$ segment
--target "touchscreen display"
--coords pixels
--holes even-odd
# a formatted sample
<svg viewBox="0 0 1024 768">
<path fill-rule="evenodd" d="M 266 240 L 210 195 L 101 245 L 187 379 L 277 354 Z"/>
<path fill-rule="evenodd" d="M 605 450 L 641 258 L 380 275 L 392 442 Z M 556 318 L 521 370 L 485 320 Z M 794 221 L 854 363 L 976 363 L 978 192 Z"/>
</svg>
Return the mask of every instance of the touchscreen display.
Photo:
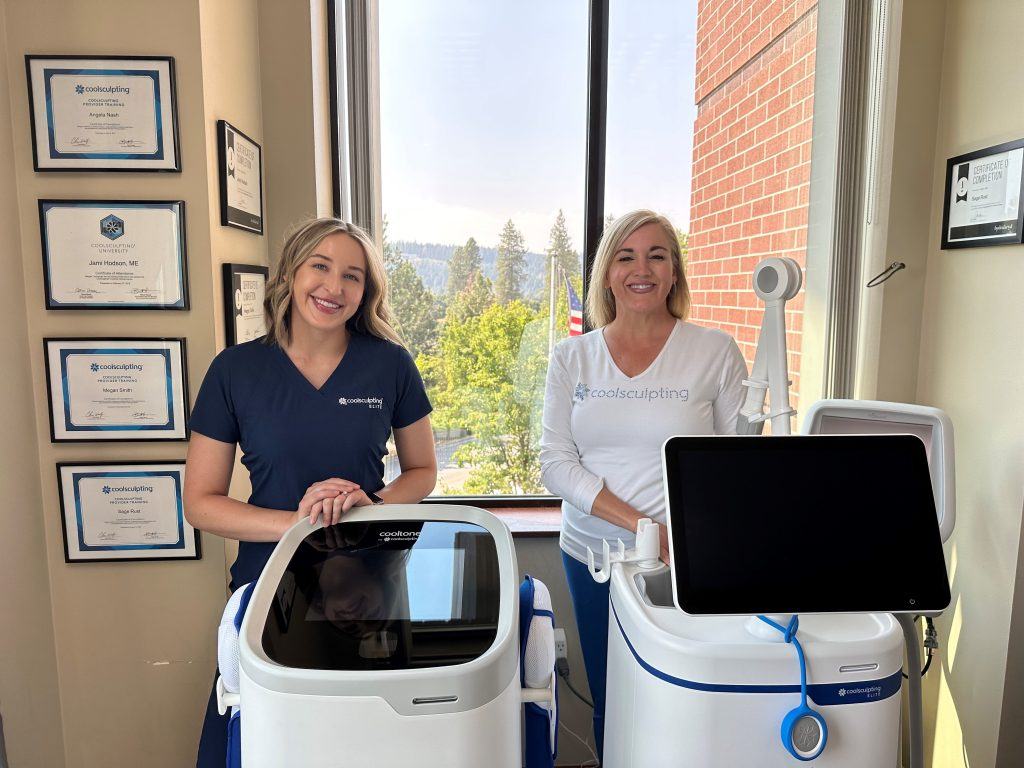
<svg viewBox="0 0 1024 768">
<path fill-rule="evenodd" d="M 499 565 L 494 539 L 486 529 L 472 523 L 441 521 L 394 521 L 344 522 L 314 531 L 298 546 L 281 578 L 263 632 L 263 648 L 271 660 L 289 667 L 332 670 L 367 670 L 412 669 L 467 663 L 484 653 L 496 638 L 500 599 Z"/>
<path fill-rule="evenodd" d="M 924 444 L 914 435 L 675 437 L 665 443 L 666 487 L 676 601 L 679 607 L 692 614 L 720 614 L 932 611 L 946 608 L 950 597 Z"/>
</svg>

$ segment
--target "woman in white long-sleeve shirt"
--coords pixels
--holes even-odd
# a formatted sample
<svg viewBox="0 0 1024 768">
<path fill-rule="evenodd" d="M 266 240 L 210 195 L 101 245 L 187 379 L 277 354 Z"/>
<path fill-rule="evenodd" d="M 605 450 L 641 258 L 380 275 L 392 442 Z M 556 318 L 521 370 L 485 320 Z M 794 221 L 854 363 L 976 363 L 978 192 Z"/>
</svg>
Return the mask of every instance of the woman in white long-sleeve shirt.
<svg viewBox="0 0 1024 768">
<path fill-rule="evenodd" d="M 639 210 L 618 218 L 604 231 L 590 276 L 587 312 L 594 330 L 556 345 L 548 369 L 540 458 L 544 485 L 563 499 L 560 543 L 594 704 L 594 729 L 599 752 L 602 746 L 608 622 L 608 586 L 594 583 L 586 568 L 588 546 L 600 558 L 602 539 L 621 539 L 630 546 L 639 517 L 648 517 L 661 524 L 661 558 L 669 562 L 660 452 L 664 439 L 677 434 L 733 434 L 742 398 L 746 366 L 735 341 L 726 333 L 685 322 L 690 300 L 677 237 L 671 222 L 649 210 Z"/>
</svg>

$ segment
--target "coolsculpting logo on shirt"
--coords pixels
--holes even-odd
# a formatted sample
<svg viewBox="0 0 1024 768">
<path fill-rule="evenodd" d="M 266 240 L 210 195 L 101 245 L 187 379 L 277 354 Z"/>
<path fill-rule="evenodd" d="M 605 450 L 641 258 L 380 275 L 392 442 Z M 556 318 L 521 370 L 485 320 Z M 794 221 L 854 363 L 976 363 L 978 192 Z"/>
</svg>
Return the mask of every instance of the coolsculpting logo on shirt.
<svg viewBox="0 0 1024 768">
<path fill-rule="evenodd" d="M 353 398 L 339 397 L 338 402 L 340 406 L 359 405 L 366 405 L 369 409 L 383 409 L 383 399 L 378 397 L 363 397 Z"/>
<path fill-rule="evenodd" d="M 574 390 L 574 401 L 581 403 L 589 397 L 595 399 L 637 400 L 644 401 L 669 400 L 688 401 L 688 389 L 675 389 L 663 387 L 649 387 L 626 389 L 620 387 L 594 388 L 578 382 Z"/>
</svg>

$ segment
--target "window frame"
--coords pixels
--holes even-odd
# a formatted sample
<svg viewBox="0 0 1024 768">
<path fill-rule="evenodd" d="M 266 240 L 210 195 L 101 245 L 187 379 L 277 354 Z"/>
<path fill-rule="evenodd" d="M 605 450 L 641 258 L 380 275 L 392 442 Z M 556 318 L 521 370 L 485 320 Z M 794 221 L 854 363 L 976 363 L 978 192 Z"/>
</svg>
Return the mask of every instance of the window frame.
<svg viewBox="0 0 1024 768">
<path fill-rule="evenodd" d="M 861 319 L 862 283 L 859 279 L 866 255 L 863 218 L 869 211 L 865 199 L 871 169 L 864 163 L 868 142 L 877 139 L 870 129 L 872 90 L 870 57 L 879 55 L 872 39 L 871 22 L 887 11 L 886 0 L 818 0 L 811 176 L 809 189 L 804 308 L 802 396 L 808 403 L 824 397 L 852 397 L 855 378 L 863 358 Z M 363 226 L 380 245 L 382 232 L 379 105 L 378 0 L 327 0 L 332 170 L 334 215 Z M 608 102 L 609 0 L 588 0 L 588 82 L 584 195 L 583 302 L 589 289 L 589 277 L 604 224 L 606 135 Z M 464 503 L 493 508 L 556 507 L 562 500 L 555 496 L 461 496 L 428 496 L 426 503 Z"/>
</svg>

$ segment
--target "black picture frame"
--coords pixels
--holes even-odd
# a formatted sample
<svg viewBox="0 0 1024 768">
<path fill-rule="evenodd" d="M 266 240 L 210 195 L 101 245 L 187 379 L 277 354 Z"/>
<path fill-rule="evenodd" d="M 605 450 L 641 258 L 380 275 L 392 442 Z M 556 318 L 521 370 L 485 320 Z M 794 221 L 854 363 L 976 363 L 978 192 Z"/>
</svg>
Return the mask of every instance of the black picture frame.
<svg viewBox="0 0 1024 768">
<path fill-rule="evenodd" d="M 65 564 L 92 563 L 172 561 L 197 561 L 202 559 L 201 536 L 199 530 L 194 528 L 184 519 L 183 506 L 183 495 L 178 500 L 181 505 L 183 542 L 191 540 L 193 553 L 189 554 L 187 544 L 185 545 L 186 555 L 169 555 L 163 554 L 125 556 L 125 552 L 155 552 L 170 551 L 163 547 L 146 548 L 141 546 L 110 548 L 111 555 L 103 554 L 90 557 L 82 557 L 79 551 L 82 547 L 76 547 L 73 556 L 69 533 L 69 512 L 66 501 L 67 493 L 65 486 L 64 470 L 72 468 L 91 468 L 101 473 L 106 469 L 117 467 L 160 467 L 173 466 L 181 468 L 179 475 L 182 481 L 179 485 L 179 490 L 183 491 L 183 472 L 185 467 L 185 461 L 180 459 L 164 460 L 136 460 L 91 462 L 73 461 L 56 463 L 56 480 L 61 520 L 61 526 Z"/>
<path fill-rule="evenodd" d="M 1015 220 L 1008 219 L 1000 222 L 990 222 L 968 227 L 960 227 L 962 238 L 950 238 L 951 206 L 962 202 L 967 203 L 967 182 L 970 172 L 970 164 L 987 157 L 1017 151 L 1024 157 L 1024 138 L 988 147 L 948 159 L 946 164 L 941 243 L 941 250 L 1020 244 L 1024 241 L 1024 174 L 1021 174 L 1020 184 L 1015 190 L 1017 197 L 1017 215 Z M 957 168 L 958 180 L 964 180 L 963 192 L 953 201 L 953 170 Z M 1009 227 L 1006 236 L 998 234 L 998 227 Z M 977 229 L 977 234 L 972 234 L 971 229 Z"/>
<path fill-rule="evenodd" d="M 190 305 L 186 226 L 186 208 L 184 200 L 71 199 L 43 198 L 37 200 L 40 231 L 40 242 L 43 267 L 44 305 L 47 310 L 124 311 L 189 311 Z M 176 215 L 179 247 L 178 262 L 178 272 L 181 285 L 181 301 L 170 304 L 87 303 L 58 302 L 54 299 L 52 288 L 52 273 L 49 249 L 50 239 L 45 214 L 53 207 L 89 207 L 113 209 L 131 207 L 173 207 Z"/>
<path fill-rule="evenodd" d="M 262 147 L 247 135 L 225 120 L 217 120 L 219 182 L 221 217 L 221 225 L 233 227 L 261 236 L 264 232 L 264 219 Z M 229 176 L 234 175 L 235 164 L 234 155 L 234 137 L 239 137 L 254 146 L 257 155 L 255 164 L 258 175 L 256 191 L 259 197 L 259 216 L 229 205 Z"/>
<path fill-rule="evenodd" d="M 188 360 L 186 339 L 182 337 L 110 337 L 85 336 L 81 337 L 44 337 L 43 346 L 47 392 L 47 403 L 51 443 L 113 443 L 166 442 L 188 442 L 190 435 L 190 397 L 188 385 Z M 154 342 L 178 344 L 180 351 L 178 362 L 180 373 L 178 384 L 181 398 L 182 435 L 166 436 L 154 436 L 149 431 L 127 428 L 120 433 L 109 429 L 97 431 L 111 433 L 112 437 L 90 435 L 78 438 L 66 436 L 67 428 L 62 428 L 59 435 L 55 417 L 55 394 L 53 384 L 53 374 L 57 372 L 52 370 L 50 349 L 51 345 L 65 342 L 80 343 L 131 342 L 150 343 Z M 64 400 L 62 387 L 61 396 L 62 411 L 67 413 L 69 406 Z M 84 433 L 98 430 L 82 430 Z"/>
<path fill-rule="evenodd" d="M 233 346 L 240 343 L 240 336 L 238 322 L 241 318 L 236 292 L 241 290 L 240 281 L 242 275 L 261 275 L 264 280 L 263 286 L 265 295 L 266 284 L 269 277 L 269 268 L 265 266 L 234 263 L 222 263 L 224 317 L 226 346 Z M 262 301 L 259 308 L 262 312 Z"/>
<path fill-rule="evenodd" d="M 175 59 L 169 56 L 51 54 L 25 54 L 25 59 L 34 170 L 38 172 L 149 172 L 180 173 L 182 169 L 180 138 L 176 91 Z M 34 81 L 33 63 L 48 62 L 111 62 L 110 72 L 126 72 L 115 65 L 136 62 L 155 62 L 167 67 L 167 87 L 165 95 L 162 87 L 157 91 L 155 104 L 158 114 L 157 137 L 161 156 L 157 160 L 110 156 L 98 153 L 93 157 L 52 157 L 55 151 L 51 125 L 48 121 L 47 105 L 37 103 L 37 92 L 41 95 L 47 92 L 48 84 Z M 170 109 L 167 125 L 169 132 L 164 134 L 163 108 L 165 99 Z M 45 140 L 37 134 L 41 124 L 46 126 L 47 134 Z M 163 140 L 168 137 L 170 145 L 165 159 Z M 40 157 L 40 148 L 45 145 L 48 151 L 45 160 Z M 86 71 L 71 69 L 67 72 Z"/>
</svg>

